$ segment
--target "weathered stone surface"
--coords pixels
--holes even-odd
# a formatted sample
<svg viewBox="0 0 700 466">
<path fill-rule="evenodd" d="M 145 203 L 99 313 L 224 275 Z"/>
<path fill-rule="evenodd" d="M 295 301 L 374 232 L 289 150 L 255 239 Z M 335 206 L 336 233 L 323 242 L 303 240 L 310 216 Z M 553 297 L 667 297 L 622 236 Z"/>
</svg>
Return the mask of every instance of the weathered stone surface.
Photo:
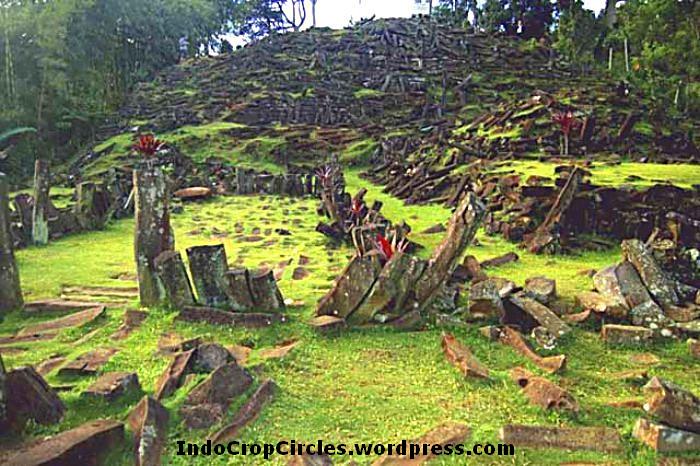
<svg viewBox="0 0 700 466">
<path fill-rule="evenodd" d="M 169 201 L 165 176 L 159 167 L 147 167 L 142 169 L 135 170 L 133 174 L 133 181 L 135 192 L 135 257 L 139 287 L 140 300 L 143 306 L 153 306 L 161 303 L 165 297 L 163 287 L 159 280 L 155 264 L 155 260 L 162 252 L 174 249 L 174 236 L 170 224 Z"/>
<path fill-rule="evenodd" d="M 194 360 L 195 367 L 199 370 L 206 372 L 211 372 L 226 364 L 232 360 L 232 356 L 228 350 L 219 344 L 213 343 L 206 343 L 198 346 L 195 351 Z"/>
<path fill-rule="evenodd" d="M 640 417 L 634 427 L 633 436 L 659 453 L 686 452 L 695 452 L 700 451 L 700 434 L 686 431 L 656 423 Z"/>
<path fill-rule="evenodd" d="M 633 264 L 647 288 L 656 301 L 663 307 L 671 306 L 680 304 L 680 300 L 673 282 L 661 268 L 646 245 L 639 240 L 634 239 L 623 241 L 621 247 L 624 258 Z"/>
<path fill-rule="evenodd" d="M 462 263 L 465 273 L 465 279 L 475 283 L 479 282 L 488 278 L 486 274 L 482 269 L 481 265 L 474 255 L 466 255 Z"/>
<path fill-rule="evenodd" d="M 593 277 L 594 285 L 596 289 L 611 305 L 610 309 L 617 312 L 611 317 L 621 318 L 625 317 L 629 309 L 625 297 L 622 293 L 616 271 L 617 265 L 600 270 Z"/>
<path fill-rule="evenodd" d="M 472 241 L 485 215 L 485 207 L 473 193 L 468 193 L 458 205 L 449 222 L 446 234 L 442 241 L 435 249 L 429 260 L 425 270 L 418 281 L 415 288 L 415 295 L 421 311 L 427 309 L 431 304 L 454 271 L 465 250 Z"/>
<path fill-rule="evenodd" d="M 550 448 L 574 450 L 587 450 L 605 452 L 618 452 L 622 450 L 622 445 L 619 433 L 615 429 L 600 427 L 574 427 L 570 428 L 562 427 L 529 426 L 525 425 L 506 425 L 500 431 L 499 436 L 501 440 L 517 447 Z"/>
<path fill-rule="evenodd" d="M 184 405 L 180 408 L 179 412 L 184 422 L 185 426 L 189 429 L 205 429 L 210 427 L 215 424 L 219 423 L 224 417 L 226 413 L 227 407 L 221 404 L 199 404 L 197 405 Z"/>
<path fill-rule="evenodd" d="M 49 208 L 50 200 L 49 196 L 50 184 L 49 165 L 48 161 L 37 158 L 35 162 L 34 185 L 34 202 L 32 214 L 32 239 L 34 244 L 40 245 L 44 245 L 48 244 L 49 236 Z"/>
<path fill-rule="evenodd" d="M 540 325 L 545 327 L 556 339 L 570 332 L 571 328 L 547 307 L 536 300 L 523 296 L 518 296 L 514 295 L 508 298 L 512 304 L 516 305 L 524 312 L 531 316 Z"/>
<path fill-rule="evenodd" d="M 255 306 L 251 292 L 249 272 L 247 269 L 237 269 L 235 270 L 228 270 L 225 275 L 228 283 L 226 290 L 228 298 L 228 306 L 233 310 L 239 312 L 245 312 L 253 310 Z"/>
<path fill-rule="evenodd" d="M 582 292 L 576 295 L 576 304 L 586 310 L 588 310 L 614 318 L 621 318 L 626 317 L 628 310 L 627 306 L 613 300 L 612 300 L 600 293 L 594 292 Z"/>
<path fill-rule="evenodd" d="M 334 283 L 332 290 L 319 301 L 316 312 L 317 315 L 328 315 L 345 318 L 353 312 L 362 301 L 376 280 L 382 267 L 376 257 L 355 255 Z"/>
<path fill-rule="evenodd" d="M 176 251 L 164 251 L 155 258 L 154 263 L 155 269 L 161 284 L 162 284 L 167 302 L 175 308 L 179 309 L 185 306 L 190 306 L 195 304 L 195 300 L 189 278 L 186 271 L 185 266 L 180 253 Z"/>
<path fill-rule="evenodd" d="M 689 322 L 677 323 L 675 327 L 679 331 L 688 336 L 694 338 L 700 338 L 700 320 L 696 320 Z"/>
<path fill-rule="evenodd" d="M 281 314 L 276 313 L 272 314 L 264 313 L 236 313 L 223 311 L 218 309 L 203 307 L 185 307 L 179 314 L 177 318 L 179 320 L 194 322 L 206 322 L 215 325 L 223 325 L 238 326 L 246 328 L 262 328 L 276 323 L 285 322 L 286 318 Z"/>
<path fill-rule="evenodd" d="M 546 305 L 556 298 L 556 283 L 554 280 L 544 277 L 539 276 L 526 279 L 524 290 L 527 295 L 541 303 Z"/>
<path fill-rule="evenodd" d="M 328 333 L 340 330 L 346 327 L 346 323 L 344 319 L 338 317 L 327 315 L 321 315 L 313 318 L 308 324 L 317 331 L 321 333 Z"/>
<path fill-rule="evenodd" d="M 252 352 L 252 348 L 242 345 L 230 345 L 226 347 L 232 356 L 239 365 L 245 365 L 251 352 Z"/>
<path fill-rule="evenodd" d="M 185 375 L 193 370 L 194 362 L 194 355 L 195 349 L 176 354 L 171 362 L 159 379 L 156 384 L 155 393 L 155 399 L 161 400 L 175 392 L 175 390 L 181 386 L 184 381 Z"/>
<path fill-rule="evenodd" d="M 40 424 L 53 424 L 59 422 L 65 411 L 65 407 L 56 393 L 32 367 L 21 367 L 6 373 L 4 384 L 5 390 L 4 396 L 6 409 L 6 418 L 9 426 L 13 429 L 22 429 L 27 420 L 32 420 Z M 0 392 L 3 388 L 0 384 Z M 1 373 L 4 368 L 0 368 Z"/>
<path fill-rule="evenodd" d="M 505 312 L 504 306 L 499 291 L 498 283 L 492 279 L 488 279 L 472 284 L 470 289 L 469 300 L 470 305 L 469 310 L 472 315 L 481 315 L 497 317 L 501 317 Z"/>
<path fill-rule="evenodd" d="M 7 375 L 3 360 L 2 361 L 2 356 L 0 353 L 0 429 L 3 429 L 7 419 Z"/>
<path fill-rule="evenodd" d="M 436 427 L 411 443 L 416 444 L 423 444 L 438 445 L 442 446 L 462 444 L 468 439 L 471 434 L 470 430 L 465 424 L 451 423 L 446 423 Z M 390 466 L 413 465 L 421 465 L 429 461 L 434 457 L 430 449 L 426 454 L 422 450 L 418 455 L 411 459 L 408 453 L 406 456 L 390 455 L 384 455 L 372 463 L 372 466 Z"/>
<path fill-rule="evenodd" d="M 166 333 L 161 335 L 157 343 L 158 350 L 156 354 L 173 354 L 188 351 L 197 348 L 202 342 L 202 337 L 196 337 L 184 339 L 176 333 Z"/>
<path fill-rule="evenodd" d="M 99 398 L 109 401 L 112 401 L 125 394 L 130 391 L 141 391 L 139 380 L 136 373 L 120 372 L 108 372 L 103 374 L 81 394 L 85 396 Z"/>
<path fill-rule="evenodd" d="M 97 466 L 102 464 L 102 460 L 107 453 L 123 441 L 124 427 L 122 423 L 110 420 L 98 420 L 89 422 L 78 427 L 41 440 L 29 443 L 21 447 L 4 462 L 4 466 L 27 466 L 66 465 Z"/>
<path fill-rule="evenodd" d="M 105 313 L 105 306 L 99 306 L 87 310 L 74 313 L 58 319 L 47 321 L 32 325 L 24 328 L 18 332 L 18 336 L 42 334 L 56 331 L 68 328 L 81 326 L 93 321 Z"/>
<path fill-rule="evenodd" d="M 274 395 L 277 390 L 277 386 L 274 381 L 267 379 L 260 385 L 250 398 L 238 411 L 234 417 L 233 421 L 214 434 L 211 438 L 213 443 L 225 442 L 236 437 L 243 428 L 252 422 L 257 418 L 264 407 L 273 399 Z"/>
<path fill-rule="evenodd" d="M 161 457 L 167 441 L 167 431 L 169 416 L 167 409 L 155 399 L 149 396 L 145 396 L 130 413 L 127 421 L 130 428 L 134 435 L 134 444 L 135 466 L 159 466 L 161 463 Z"/>
<path fill-rule="evenodd" d="M 585 310 L 579 313 L 569 314 L 565 314 L 561 316 L 564 321 L 571 324 L 578 324 L 586 322 L 592 319 L 592 310 Z"/>
<path fill-rule="evenodd" d="M 91 182 L 82 182 L 77 185 L 77 200 L 73 207 L 73 213 L 79 224 L 81 229 L 87 231 L 98 230 L 103 229 L 107 220 L 109 209 L 109 200 L 107 194 L 102 185 Z"/>
<path fill-rule="evenodd" d="M 190 187 L 178 190 L 173 193 L 173 196 L 177 198 L 185 201 L 206 199 L 212 196 L 212 190 L 207 187 Z"/>
<path fill-rule="evenodd" d="M 506 326 L 501 331 L 499 335 L 499 341 L 513 348 L 522 355 L 528 358 L 536 365 L 549 373 L 556 373 L 563 370 L 566 364 L 566 356 L 562 355 L 545 357 L 541 357 L 533 351 L 523 336 L 518 331 Z"/>
<path fill-rule="evenodd" d="M 0 171 L 0 318 L 3 313 L 21 308 L 23 304 L 23 300 L 20 283 L 20 277 L 14 255 L 14 242 L 12 233 L 10 227 L 10 214 L 8 201 L 9 197 L 9 187 L 7 178 L 5 174 Z"/>
<path fill-rule="evenodd" d="M 685 323 L 700 319 L 700 306 L 689 304 L 691 305 L 679 306 L 670 306 L 665 309 L 664 310 L 665 315 L 669 318 L 675 322 Z"/>
<path fill-rule="evenodd" d="M 601 337 L 606 343 L 617 344 L 641 344 L 650 342 L 653 337 L 653 331 L 645 327 L 611 324 L 607 324 L 602 326 Z"/>
<path fill-rule="evenodd" d="M 259 311 L 271 313 L 278 313 L 283 312 L 286 308 L 282 294 L 278 287 L 272 271 L 260 271 L 249 273 L 249 284 L 253 301 L 254 308 Z"/>
<path fill-rule="evenodd" d="M 253 380 L 249 373 L 235 362 L 231 362 L 215 370 L 201 383 L 192 390 L 186 399 L 185 404 L 191 406 L 202 404 L 219 404 L 227 406 L 235 398 L 244 393 L 251 384 Z"/>
<path fill-rule="evenodd" d="M 467 346 L 461 343 L 451 334 L 443 332 L 441 345 L 446 358 L 466 377 L 489 378 L 489 369 L 481 363 L 473 354 Z"/>
<path fill-rule="evenodd" d="M 199 246 L 188 248 L 187 252 L 190 270 L 195 289 L 197 293 L 197 302 L 202 305 L 216 307 L 224 307 L 228 305 L 228 298 L 226 292 L 228 285 L 226 274 L 228 267 L 226 252 L 223 244 L 216 245 Z"/>
<path fill-rule="evenodd" d="M 645 286 L 635 268 L 630 262 L 624 261 L 615 268 L 615 271 L 621 292 L 625 299 L 630 310 L 629 315 L 634 325 L 644 326 L 656 329 L 669 326 L 672 322 L 664 315 L 663 311 L 654 301 Z"/>
<path fill-rule="evenodd" d="M 570 393 L 545 378 L 536 376 L 522 367 L 516 367 L 510 371 L 511 378 L 523 389 L 523 393 L 530 401 L 534 405 L 539 406 L 546 410 L 563 410 L 575 412 L 579 411 L 579 405 Z"/>
<path fill-rule="evenodd" d="M 349 324 L 360 325 L 374 321 L 381 322 L 397 317 L 403 313 L 404 307 L 417 281 L 424 271 L 426 266 L 425 262 L 407 253 L 397 252 L 383 267 L 377 279 L 359 306 L 346 319 Z"/>
<path fill-rule="evenodd" d="M 648 396 L 647 401 L 644 406 L 645 411 L 665 424 L 676 428 L 693 432 L 700 433 L 700 399 L 692 393 L 674 384 L 654 376 L 644 388 Z"/>
<path fill-rule="evenodd" d="M 130 334 L 133 331 L 141 325 L 148 315 L 146 312 L 134 310 L 126 310 L 124 314 L 122 326 L 110 337 L 114 340 L 121 340 L 127 338 Z"/>
<path fill-rule="evenodd" d="M 94 374 L 103 366 L 108 362 L 111 357 L 118 352 L 118 349 L 110 348 L 99 348 L 83 354 L 74 360 L 65 365 L 59 370 L 58 374 L 62 376 L 67 376 L 90 375 Z"/>
<path fill-rule="evenodd" d="M 47 375 L 66 361 L 66 357 L 59 355 L 54 355 L 36 365 L 35 370 L 36 368 L 37 373 L 43 377 Z"/>
</svg>

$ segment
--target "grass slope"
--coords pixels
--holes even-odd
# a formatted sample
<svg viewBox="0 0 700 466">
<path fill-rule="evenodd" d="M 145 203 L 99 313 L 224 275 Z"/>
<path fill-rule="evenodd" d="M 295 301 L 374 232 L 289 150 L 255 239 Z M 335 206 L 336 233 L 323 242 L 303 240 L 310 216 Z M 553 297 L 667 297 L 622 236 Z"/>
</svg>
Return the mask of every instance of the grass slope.
<svg viewBox="0 0 700 466">
<path fill-rule="evenodd" d="M 570 364 L 563 376 L 548 377 L 570 390 L 583 407 L 578 417 L 544 412 L 528 404 L 508 376 L 508 369 L 521 364 L 537 373 L 542 372 L 506 347 L 486 341 L 478 332 L 476 324 L 453 330 L 493 372 L 493 381 L 465 381 L 443 357 L 440 347 L 440 328 L 408 334 L 384 329 L 351 330 L 337 337 L 318 337 L 303 323 L 312 317 L 316 301 L 323 295 L 352 252 L 348 247 L 332 248 L 314 229 L 317 222 L 315 201 L 252 196 L 217 198 L 206 203 L 185 205 L 185 213 L 173 216 L 177 248 L 224 242 L 230 262 L 255 267 L 293 259 L 279 284 L 285 297 L 303 301 L 305 305 L 288 310 L 292 322 L 262 331 L 178 323 L 173 312 L 153 308 L 144 324 L 127 339 L 116 343 L 109 338 L 121 323 L 122 309 L 109 309 L 105 321 L 61 333 L 56 340 L 23 345 L 27 351 L 2 355 L 8 367 L 37 363 L 56 353 L 72 358 L 90 349 L 109 346 L 121 348 L 103 370 L 137 371 L 145 392 L 152 393 L 157 379 L 168 363 L 167 357 L 154 355 L 162 333 L 173 332 L 183 337 L 201 336 L 223 344 L 243 344 L 255 347 L 247 366 L 256 368 L 256 381 L 271 377 L 281 386 L 277 397 L 254 424 L 243 431 L 239 440 L 269 442 L 292 439 L 304 442 L 396 442 L 417 437 L 441 422 L 452 420 L 467 423 L 474 431 L 468 443 L 497 443 L 498 428 L 507 423 L 603 426 L 619 428 L 625 439 L 625 452 L 619 455 L 517 449 L 515 458 L 482 457 L 442 458 L 430 464 L 559 464 L 563 462 L 610 462 L 614 464 L 655 465 L 654 453 L 631 439 L 631 428 L 641 412 L 609 407 L 605 403 L 641 396 L 641 388 L 614 378 L 615 371 L 644 368 L 629 359 L 638 352 L 651 352 L 661 360 L 648 370 L 700 393 L 700 381 L 689 368 L 695 364 L 681 341 L 648 348 L 607 348 L 593 332 L 577 329 L 555 350 L 569 355 Z M 30 248 L 17 253 L 24 287 L 28 299 L 58 295 L 61 284 L 128 286 L 134 284 L 111 277 L 133 272 L 133 221 L 125 220 L 109 225 L 107 230 L 68 237 L 43 248 Z M 521 282 L 529 276 L 544 274 L 556 278 L 560 293 L 567 297 L 591 287 L 590 279 L 577 273 L 582 269 L 599 268 L 618 259 L 619 250 L 562 257 L 533 256 L 518 250 L 522 261 L 490 272 Z M 58 425 L 49 427 L 30 426 L 30 434 L 45 435 L 67 429 L 93 418 L 123 419 L 138 400 L 137 396 L 107 405 L 83 400 L 79 394 L 93 378 L 59 379 L 54 373 L 47 378 L 51 384 L 75 384 L 61 396 L 68 406 L 66 418 Z M 172 416 L 165 464 L 263 464 L 261 457 L 186 458 L 175 455 L 177 439 L 201 443 L 209 432 L 184 430 L 176 411 L 200 375 L 164 401 Z M 406 206 L 382 193 L 379 187 L 369 186 L 368 200 L 382 199 L 387 217 L 407 220 L 415 230 L 414 239 L 432 248 L 442 236 L 421 234 L 424 229 L 449 218 L 449 210 L 435 206 Z M 479 236 L 480 245 L 468 250 L 482 260 L 517 248 L 501 239 Z M 258 352 L 292 338 L 302 341 L 284 360 L 262 361 Z M 0 326 L 0 334 L 8 334 L 38 319 L 13 313 Z M 291 274 L 301 254 L 311 258 L 306 280 L 292 280 Z M 112 454 L 109 464 L 132 464 L 128 446 Z M 346 176 L 351 193 L 365 183 L 352 171 Z M 374 458 L 338 458 L 340 464 L 351 459 L 367 465 Z M 287 228 L 292 236 L 276 236 L 274 228 Z M 237 235 L 263 237 L 257 242 L 246 242 Z M 269 464 L 285 464 L 287 459 L 279 457 Z M 243 402 L 243 397 L 232 406 L 231 413 Z M 94 331 L 89 340 L 75 342 Z"/>
</svg>

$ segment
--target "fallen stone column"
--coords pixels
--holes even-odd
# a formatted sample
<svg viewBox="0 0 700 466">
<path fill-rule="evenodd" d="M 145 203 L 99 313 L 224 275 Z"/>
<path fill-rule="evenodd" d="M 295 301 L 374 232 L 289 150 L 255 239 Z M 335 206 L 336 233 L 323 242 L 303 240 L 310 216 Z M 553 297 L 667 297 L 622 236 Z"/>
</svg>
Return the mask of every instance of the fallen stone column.
<svg viewBox="0 0 700 466">
<path fill-rule="evenodd" d="M 572 450 L 586 450 L 608 452 L 617 452 L 622 450 L 622 445 L 619 433 L 615 429 L 600 427 L 553 427 L 518 425 L 506 425 L 501 429 L 499 436 L 502 441 L 516 446 L 538 448 L 552 448 Z"/>
<path fill-rule="evenodd" d="M 128 417 L 128 423 L 131 430 L 134 434 L 135 466 L 159 466 L 161 463 L 161 457 L 167 441 L 167 431 L 169 416 L 167 409 L 159 402 L 151 397 L 145 396 L 131 412 Z"/>
<path fill-rule="evenodd" d="M 0 314 L 23 307 L 23 300 L 21 291 L 19 271 L 14 257 L 13 238 L 10 228 L 9 195 L 9 188 L 7 179 L 5 174 L 0 173 Z"/>
<path fill-rule="evenodd" d="M 443 333 L 441 345 L 446 358 L 466 377 L 489 378 L 489 370 L 476 358 L 468 347 L 457 340 L 452 334 Z"/>
<path fill-rule="evenodd" d="M 700 399 L 692 393 L 676 385 L 654 376 L 644 388 L 649 395 L 648 399 L 644 406 L 645 411 L 662 422 L 676 428 L 693 432 L 700 433 Z"/>
<path fill-rule="evenodd" d="M 165 296 L 163 286 L 160 282 L 154 260 L 163 252 L 174 249 L 174 238 L 170 224 L 169 209 L 169 202 L 166 181 L 161 169 L 157 167 L 147 167 L 134 171 L 135 203 L 135 254 L 140 298 L 142 306 L 152 306 L 162 303 Z"/>
<path fill-rule="evenodd" d="M 37 159 L 35 163 L 34 188 L 34 203 L 32 215 L 32 240 L 34 244 L 41 245 L 47 245 L 49 238 L 49 233 L 48 212 L 50 201 L 49 195 L 50 185 L 49 164 L 46 160 Z"/>
</svg>

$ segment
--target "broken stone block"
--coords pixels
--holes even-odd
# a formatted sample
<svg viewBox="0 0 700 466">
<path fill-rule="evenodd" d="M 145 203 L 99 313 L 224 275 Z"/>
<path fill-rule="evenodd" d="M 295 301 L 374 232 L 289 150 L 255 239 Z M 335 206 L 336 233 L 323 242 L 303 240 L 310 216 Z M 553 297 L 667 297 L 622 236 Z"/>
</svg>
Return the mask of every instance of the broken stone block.
<svg viewBox="0 0 700 466">
<path fill-rule="evenodd" d="M 489 369 L 481 363 L 473 354 L 467 346 L 461 343 L 451 334 L 447 333 L 443 333 L 442 340 L 442 347 L 446 358 L 466 377 L 489 378 Z"/>
<path fill-rule="evenodd" d="M 313 318 L 308 324 L 320 333 L 330 333 L 341 330 L 346 327 L 345 320 L 337 317 L 326 315 L 322 315 Z"/>
<path fill-rule="evenodd" d="M 36 370 L 42 377 L 47 375 L 66 361 L 66 358 L 60 355 L 54 355 L 35 366 Z"/>
<path fill-rule="evenodd" d="M 471 434 L 470 430 L 467 425 L 449 422 L 438 426 L 417 439 L 410 442 L 412 444 L 428 444 L 432 446 L 439 445 L 444 448 L 448 445 L 455 445 L 464 443 Z M 392 466 L 409 465 L 413 464 L 418 465 L 426 463 L 434 457 L 431 448 L 426 451 L 422 451 L 416 456 L 410 459 L 408 451 L 406 455 L 384 455 L 372 463 L 372 466 Z"/>
<path fill-rule="evenodd" d="M 615 344 L 641 344 L 650 342 L 653 337 L 653 330 L 644 327 L 623 325 L 611 324 L 607 324 L 602 326 L 601 337 L 606 343 Z"/>
<path fill-rule="evenodd" d="M 558 338 L 570 332 L 571 328 L 547 307 L 536 300 L 522 296 L 514 295 L 508 298 L 512 304 L 518 306 L 521 310 L 529 315 L 540 325 L 547 329 L 552 336 Z"/>
<path fill-rule="evenodd" d="M 662 336 L 671 336 L 672 332 L 666 328 L 675 324 L 669 318 L 665 316 L 661 308 L 652 301 L 648 301 L 632 308 L 629 312 L 629 315 L 634 325 L 649 327 L 650 329 L 660 331 Z"/>
<path fill-rule="evenodd" d="M 263 359 L 278 359 L 283 358 L 289 354 L 293 349 L 301 343 L 300 341 L 296 340 L 290 340 L 292 341 L 285 342 L 273 348 L 265 349 L 260 352 L 260 357 Z"/>
<path fill-rule="evenodd" d="M 624 240 L 621 245 L 623 257 L 634 265 L 642 280 L 655 300 L 664 308 L 668 306 L 677 305 L 681 303 L 675 287 L 672 281 L 662 269 L 654 258 L 652 253 L 646 245 L 639 240 Z"/>
<path fill-rule="evenodd" d="M 571 394 L 557 385 L 542 377 L 536 376 L 522 367 L 516 367 L 510 371 L 511 378 L 522 388 L 523 393 L 533 405 L 539 406 L 546 410 L 565 410 L 574 412 L 578 412 L 579 406 Z"/>
<path fill-rule="evenodd" d="M 617 265 L 611 266 L 597 272 L 593 277 L 594 286 L 599 293 L 604 296 L 607 301 L 612 305 L 611 309 L 615 309 L 617 311 L 625 310 L 624 314 L 621 312 L 613 317 L 622 318 L 626 316 L 626 311 L 630 309 L 620 288 L 620 284 L 616 272 Z"/>
<path fill-rule="evenodd" d="M 667 425 L 696 433 L 700 433 L 700 399 L 692 393 L 674 384 L 654 376 L 644 388 L 648 396 L 647 402 L 645 403 L 644 408 L 647 413 Z"/>
<path fill-rule="evenodd" d="M 212 196 L 212 190 L 207 187 L 190 187 L 178 190 L 173 193 L 173 196 L 184 201 L 190 201 L 206 199 Z"/>
<path fill-rule="evenodd" d="M 73 465 L 79 465 L 94 466 L 102 464 L 102 460 L 110 450 L 122 443 L 124 436 L 124 427 L 122 423 L 110 420 L 97 420 L 89 422 L 78 427 L 38 441 L 32 441 L 20 447 L 8 457 L 2 465 L 7 466 Z"/>
<path fill-rule="evenodd" d="M 135 466 L 160 466 L 162 454 L 167 440 L 167 431 L 169 416 L 167 409 L 156 400 L 148 396 L 144 396 L 134 409 L 130 413 L 127 421 L 130 428 L 134 435 L 134 444 Z"/>
<path fill-rule="evenodd" d="M 251 292 L 250 285 L 250 272 L 244 268 L 227 270 L 226 275 L 229 284 L 226 290 L 229 300 L 228 305 L 233 311 L 240 312 L 244 312 L 253 310 L 255 306 Z"/>
<path fill-rule="evenodd" d="M 264 408 L 273 398 L 277 390 L 277 386 L 274 381 L 267 379 L 259 386 L 250 398 L 238 411 L 231 422 L 213 435 L 211 439 L 213 443 L 218 443 L 228 441 L 238 436 L 239 432 L 257 418 Z"/>
<path fill-rule="evenodd" d="M 194 364 L 197 369 L 206 372 L 211 372 L 226 364 L 232 360 L 232 357 L 229 351 L 221 345 L 214 343 L 207 343 L 203 344 L 200 344 L 196 349 L 194 356 Z"/>
<path fill-rule="evenodd" d="M 556 373 L 563 370 L 566 364 L 566 355 L 561 355 L 545 357 L 541 357 L 534 352 L 525 339 L 519 332 L 509 327 L 505 327 L 500 330 L 499 339 L 500 342 L 514 348 L 517 352 L 531 360 L 534 364 L 543 369 L 549 373 Z"/>
<path fill-rule="evenodd" d="M 676 322 L 685 323 L 690 322 L 696 320 L 700 318 L 700 306 L 693 305 L 677 306 L 671 306 L 667 307 L 664 311 L 666 316 L 672 320 Z"/>
<path fill-rule="evenodd" d="M 4 375 L 4 391 L 3 396 L 5 404 L 5 413 L 8 424 L 13 430 L 21 430 L 29 419 L 41 425 L 53 424 L 60 421 L 66 408 L 56 393 L 32 367 L 27 366 L 18 368 L 8 372 Z M 4 368 L 0 367 L 0 372 L 4 372 Z M 0 392 L 3 388 L 0 385 Z"/>
<path fill-rule="evenodd" d="M 336 280 L 331 291 L 319 301 L 316 312 L 317 315 L 330 315 L 344 319 L 356 309 L 369 291 L 380 273 L 381 265 L 377 259 L 371 256 L 363 256 L 355 255 Z"/>
<path fill-rule="evenodd" d="M 625 318 L 628 312 L 628 307 L 619 302 L 610 299 L 602 294 L 595 292 L 583 292 L 576 295 L 576 304 L 585 310 L 588 310 L 614 318 L 619 319 Z"/>
<path fill-rule="evenodd" d="M 553 427 L 518 425 L 506 425 L 500 430 L 499 437 L 504 442 L 518 447 L 549 448 L 573 450 L 585 450 L 605 452 L 618 452 L 622 450 L 621 438 L 617 430 L 603 427 Z"/>
<path fill-rule="evenodd" d="M 121 340 L 127 338 L 130 334 L 133 331 L 141 325 L 146 319 L 148 314 L 144 311 L 130 310 L 126 310 L 124 314 L 122 326 L 110 337 L 114 340 Z"/>
<path fill-rule="evenodd" d="M 519 261 L 519 256 L 514 252 L 510 252 L 500 256 L 486 260 L 481 262 L 481 267 L 484 268 L 496 267 L 504 265 L 509 263 Z"/>
<path fill-rule="evenodd" d="M 79 310 L 95 309 L 96 303 L 80 301 L 72 301 L 64 299 L 47 299 L 45 300 L 39 300 L 26 303 L 24 308 L 24 312 L 29 313 L 54 313 L 73 312 Z"/>
<path fill-rule="evenodd" d="M 99 348 L 83 354 L 74 360 L 65 365 L 59 370 L 58 375 L 63 376 L 93 375 L 107 363 L 112 356 L 118 352 L 118 350 L 113 348 Z"/>
<path fill-rule="evenodd" d="M 164 251 L 155 258 L 154 265 L 158 278 L 164 289 L 165 294 L 165 298 L 169 304 L 177 309 L 187 306 L 191 306 L 195 304 L 195 300 L 189 278 L 186 271 L 185 266 L 180 253 L 176 251 Z"/>
<path fill-rule="evenodd" d="M 526 279 L 524 290 L 528 296 L 545 305 L 556 299 L 556 283 L 554 280 L 544 277 L 534 277 Z"/>
<path fill-rule="evenodd" d="M 218 307 L 224 307 L 228 305 L 228 299 L 227 295 L 228 281 L 226 274 L 228 267 L 226 252 L 223 244 L 200 246 L 188 248 L 187 253 L 192 280 L 197 293 L 198 303 L 205 306 Z"/>
<path fill-rule="evenodd" d="M 249 274 L 249 284 L 253 301 L 254 309 L 269 313 L 282 313 L 286 308 L 283 297 L 278 287 L 272 271 L 262 271 Z"/>
<path fill-rule="evenodd" d="M 175 390 L 181 386 L 184 381 L 185 375 L 193 371 L 194 361 L 194 355 L 195 349 L 176 354 L 169 365 L 156 383 L 155 396 L 156 400 L 161 400 L 166 397 L 175 392 Z"/>
<path fill-rule="evenodd" d="M 82 393 L 85 396 L 99 398 L 109 401 L 112 401 L 130 391 L 141 391 L 140 384 L 136 373 L 120 372 L 107 372 L 99 377 L 95 382 Z"/>
<path fill-rule="evenodd" d="M 189 429 L 205 429 L 210 427 L 215 424 L 219 423 L 225 416 L 227 408 L 221 404 L 200 404 L 196 405 L 185 405 L 180 408 L 179 412 L 184 422 L 185 426 Z"/>
<path fill-rule="evenodd" d="M 33 335 L 42 334 L 54 331 L 58 331 L 63 329 L 81 326 L 93 321 L 103 315 L 106 309 L 104 306 L 99 306 L 71 314 L 60 318 L 31 325 L 22 329 L 17 335 L 21 336 L 26 335 Z"/>
<path fill-rule="evenodd" d="M 643 443 L 650 447 L 658 453 L 687 452 L 696 452 L 700 450 L 700 434 L 686 431 L 656 423 L 640 417 L 634 427 L 633 436 Z"/>
<path fill-rule="evenodd" d="M 493 317 L 501 317 L 505 312 L 503 303 L 499 291 L 498 283 L 492 279 L 487 279 L 482 281 L 472 284 L 470 290 L 469 299 L 470 305 L 469 310 L 471 315 L 483 315 Z"/>
<path fill-rule="evenodd" d="M 215 370 L 203 381 L 190 392 L 185 402 L 186 405 L 191 406 L 203 404 L 220 404 L 226 406 L 235 398 L 244 393 L 251 384 L 253 380 L 249 373 L 235 362 L 231 362 Z"/>
</svg>

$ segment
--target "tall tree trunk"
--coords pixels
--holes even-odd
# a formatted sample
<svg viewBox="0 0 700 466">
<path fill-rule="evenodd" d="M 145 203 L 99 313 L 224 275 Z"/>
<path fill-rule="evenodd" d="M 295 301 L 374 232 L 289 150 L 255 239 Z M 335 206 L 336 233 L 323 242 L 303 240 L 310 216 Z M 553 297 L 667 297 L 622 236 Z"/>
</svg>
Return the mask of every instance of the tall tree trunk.
<svg viewBox="0 0 700 466">
<path fill-rule="evenodd" d="M 609 29 L 613 27 L 616 22 L 617 15 L 616 4 L 616 0 L 606 0 L 605 12 L 606 24 Z"/>
</svg>

